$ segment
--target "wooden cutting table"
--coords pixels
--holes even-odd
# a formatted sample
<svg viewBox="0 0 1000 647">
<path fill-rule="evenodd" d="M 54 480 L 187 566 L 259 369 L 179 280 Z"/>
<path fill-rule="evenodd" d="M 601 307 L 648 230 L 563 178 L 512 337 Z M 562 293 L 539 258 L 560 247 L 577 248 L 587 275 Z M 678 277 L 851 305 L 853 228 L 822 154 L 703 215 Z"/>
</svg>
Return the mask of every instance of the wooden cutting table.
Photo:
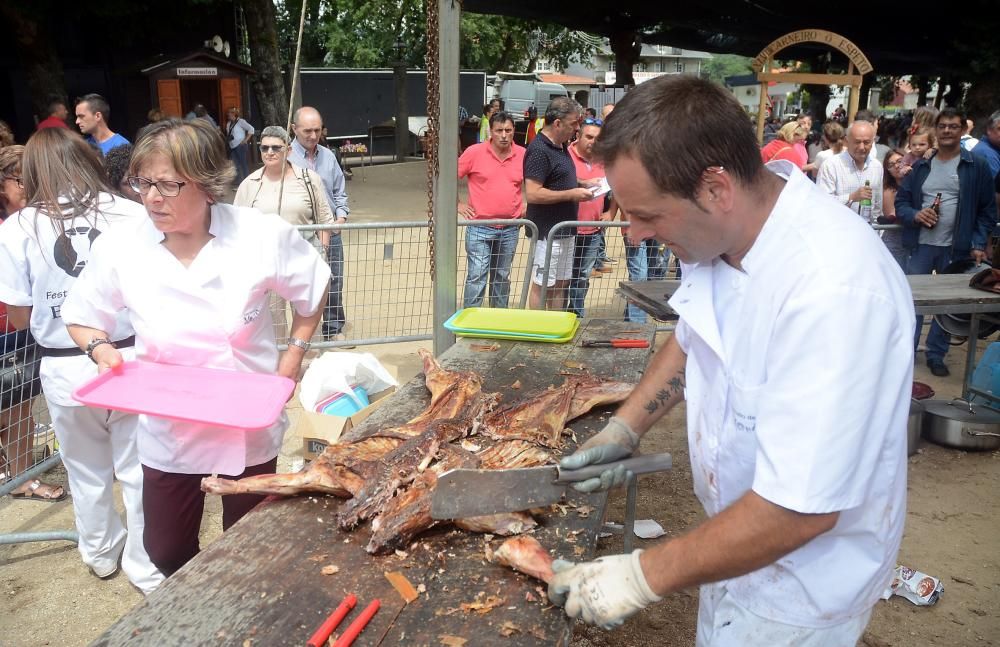
<svg viewBox="0 0 1000 647">
<path fill-rule="evenodd" d="M 980 315 L 1000 312 L 1000 295 L 975 289 L 969 287 L 970 274 L 936 274 L 932 275 L 911 275 L 907 277 L 912 292 L 916 315 L 952 314 L 970 314 L 970 331 L 974 337 L 978 329 Z M 667 301 L 681 285 L 681 280 L 659 280 L 655 281 L 619 282 L 618 293 L 655 318 L 663 320 L 677 317 Z M 976 344 L 967 344 L 966 362 L 962 393 L 967 399 L 971 392 L 970 381 L 976 362 Z"/>
<path fill-rule="evenodd" d="M 354 644 L 359 646 L 390 645 L 440 645 L 451 636 L 467 640 L 468 647 L 487 645 L 569 645 L 573 628 L 561 609 L 550 607 L 541 594 L 543 583 L 485 561 L 486 536 L 449 528 L 433 529 L 419 536 L 404 555 L 371 556 L 363 549 L 370 536 L 369 522 L 348 533 L 338 530 L 335 520 L 341 499 L 309 495 L 267 500 L 202 552 L 96 640 L 94 645 L 197 645 L 302 646 L 345 596 L 356 593 L 359 604 L 338 628 L 342 631 L 372 599 L 379 598 L 383 606 Z M 503 393 L 504 402 L 516 401 L 564 379 L 563 373 L 587 372 L 602 378 L 637 381 L 648 361 L 650 349 L 593 349 L 579 347 L 580 341 L 625 336 L 653 341 L 653 326 L 592 320 L 583 324 L 572 343 L 558 344 L 462 339 L 439 359 L 446 368 L 477 371 L 483 378 L 483 391 Z M 579 561 L 593 557 L 608 495 L 582 495 L 570 490 L 568 505 L 541 516 L 535 537 L 556 556 Z M 419 374 L 373 413 L 364 425 L 391 426 L 407 421 L 427 406 L 430 397 Z M 400 570 L 416 588 L 422 584 L 427 591 L 406 607 L 383 573 Z M 592 411 L 570 425 L 580 442 L 602 428 L 612 408 Z M 461 608 L 478 601 L 497 605 L 483 614 Z M 340 572 L 325 577 L 320 570 L 327 565 L 337 565 Z M 482 351 L 481 346 L 498 345 L 495 351 Z M 565 452 L 576 446 L 570 439 Z M 497 548 L 501 537 L 489 542 Z M 520 380 L 520 390 L 509 388 Z"/>
</svg>

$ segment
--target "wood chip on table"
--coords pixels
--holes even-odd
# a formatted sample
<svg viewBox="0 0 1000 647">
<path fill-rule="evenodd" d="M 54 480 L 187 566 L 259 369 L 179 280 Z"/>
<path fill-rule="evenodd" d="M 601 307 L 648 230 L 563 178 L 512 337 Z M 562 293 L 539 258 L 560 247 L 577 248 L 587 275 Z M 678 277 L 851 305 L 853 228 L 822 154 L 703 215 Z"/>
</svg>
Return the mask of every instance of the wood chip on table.
<svg viewBox="0 0 1000 647">
<path fill-rule="evenodd" d="M 321 574 L 325 576 L 333 575 L 339 572 L 340 568 L 336 565 L 331 564 L 324 566 L 321 570 Z"/>
<path fill-rule="evenodd" d="M 487 595 L 481 591 L 477 595 L 473 602 L 460 604 L 460 609 L 466 613 L 473 612 L 480 615 L 484 615 L 492 610 L 505 604 L 505 600 L 496 595 Z"/>
<path fill-rule="evenodd" d="M 572 369 L 581 370 L 586 369 L 586 365 L 582 363 L 570 360 L 565 360 L 562 365 L 567 368 Z"/>
<path fill-rule="evenodd" d="M 507 637 L 514 635 L 516 633 L 521 633 L 521 629 L 517 625 L 510 621 L 505 621 L 500 627 L 499 631 L 502 636 Z"/>
<path fill-rule="evenodd" d="M 439 635 L 440 643 L 441 645 L 445 645 L 447 647 L 463 647 L 467 643 L 466 639 L 451 635 Z"/>
<path fill-rule="evenodd" d="M 307 558 L 310 560 L 308 561 L 319 562 L 325 561 L 328 557 L 328 554 L 321 554 L 319 555 L 315 555 L 311 557 Z"/>
<path fill-rule="evenodd" d="M 596 508 L 588 505 L 577 507 L 576 511 L 577 515 L 581 518 L 588 518 L 590 514 L 596 510 Z"/>
<path fill-rule="evenodd" d="M 513 384 L 510 385 L 510 388 L 515 390 L 520 389 L 522 385 L 520 380 L 516 380 Z"/>
<path fill-rule="evenodd" d="M 383 573 L 385 576 L 407 604 L 415 600 L 419 597 L 418 589 L 413 587 L 412 583 L 399 571 Z M 422 583 L 420 587 L 424 592 L 426 588 Z"/>
<path fill-rule="evenodd" d="M 515 364 L 508 368 L 509 371 L 513 371 L 519 368 L 523 368 L 527 366 L 526 365 L 522 363 L 517 363 L 519 364 Z"/>
<path fill-rule="evenodd" d="M 500 345 L 496 343 L 490 344 L 475 343 L 470 345 L 473 351 L 480 352 L 494 352 L 500 349 Z"/>
</svg>

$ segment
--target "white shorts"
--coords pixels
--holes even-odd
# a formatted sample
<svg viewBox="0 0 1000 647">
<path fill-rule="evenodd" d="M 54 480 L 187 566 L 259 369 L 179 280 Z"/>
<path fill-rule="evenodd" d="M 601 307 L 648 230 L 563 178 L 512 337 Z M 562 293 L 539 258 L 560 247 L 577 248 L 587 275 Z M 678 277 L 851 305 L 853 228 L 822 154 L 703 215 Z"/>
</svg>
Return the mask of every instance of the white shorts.
<svg viewBox="0 0 1000 647">
<path fill-rule="evenodd" d="M 804 627 L 786 624 L 756 615 L 735 602 L 721 583 L 700 586 L 696 647 L 759 647 L 785 645 L 794 645 L 798 647 L 835 647 L 854 646 L 861 637 L 871 617 L 872 609 L 835 626 L 820 628 Z"/>
<path fill-rule="evenodd" d="M 552 287 L 556 281 L 567 281 L 572 278 L 573 260 L 575 249 L 575 236 L 557 238 L 553 240 L 551 259 L 546 283 L 547 287 Z M 538 240 L 536 244 L 533 262 L 533 282 L 541 287 L 545 262 L 546 240 Z"/>
</svg>

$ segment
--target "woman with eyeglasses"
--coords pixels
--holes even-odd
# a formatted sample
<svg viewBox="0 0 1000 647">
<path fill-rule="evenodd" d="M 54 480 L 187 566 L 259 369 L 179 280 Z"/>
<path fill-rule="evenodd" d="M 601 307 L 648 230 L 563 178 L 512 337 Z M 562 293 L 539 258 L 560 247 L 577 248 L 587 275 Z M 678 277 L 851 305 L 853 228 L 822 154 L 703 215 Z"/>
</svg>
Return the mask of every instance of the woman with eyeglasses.
<svg viewBox="0 0 1000 647">
<path fill-rule="evenodd" d="M 61 315 L 73 338 L 102 371 L 121 365 L 123 358 L 108 332 L 119 312 L 136 328 L 136 359 L 157 363 L 281 375 L 297 380 L 308 342 L 321 318 L 330 276 L 329 266 L 296 230 L 277 216 L 220 203 L 235 173 L 220 133 L 204 120 L 181 121 L 173 118 L 146 127 L 141 132 L 131 157 L 129 184 L 140 194 L 148 216 L 129 231 L 113 231 L 97 240 L 92 261 L 64 304 Z M 140 419 L 138 451 L 144 477 L 143 502 L 146 511 L 145 546 L 156 566 L 168 577 L 199 552 L 199 532 L 204 506 L 201 478 L 214 473 L 234 478 L 273 472 L 288 420 L 284 414 L 270 427 L 257 430 L 237 430 L 143 415 Z M 268 305 L 271 292 L 290 302 L 294 311 L 289 349 L 279 355 Z M 228 529 L 264 498 L 251 494 L 223 498 L 223 530 Z"/>
<path fill-rule="evenodd" d="M 29 327 L 37 346 L 41 384 L 68 476 L 82 560 L 99 579 L 112 576 L 121 566 L 132 583 L 146 594 L 154 589 L 163 579 L 143 548 L 142 474 L 136 447 L 138 416 L 81 405 L 70 396 L 73 390 L 98 375 L 97 368 L 70 338 L 60 313 L 67 295 L 75 290 L 85 269 L 98 257 L 93 242 L 112 232 L 127 231 L 145 218 L 144 210 L 137 204 L 111 194 L 98 153 L 77 134 L 67 129 L 51 128 L 36 132 L 25 146 L 22 167 L 22 180 L 27 198 L 25 207 L 0 225 L 0 300 L 8 304 L 8 318 L 18 328 Z M 126 316 L 113 313 L 107 323 L 108 334 L 130 357 L 134 336 Z M 127 530 L 115 508 L 113 485 L 116 477 L 120 484 L 125 507 Z"/>
<path fill-rule="evenodd" d="M 883 215 L 879 220 L 879 224 L 897 224 L 895 209 L 895 198 L 901 183 L 908 169 L 903 162 L 905 153 L 899 150 L 890 150 L 884 161 L 883 190 L 883 199 L 882 203 Z M 904 247 L 902 231 L 896 230 L 887 230 L 882 232 L 882 240 L 906 274 L 909 251 Z"/>
<path fill-rule="evenodd" d="M 298 167 L 287 161 L 291 140 L 286 130 L 278 126 L 270 126 L 263 129 L 259 146 L 263 167 L 252 173 L 241 182 L 234 200 L 234 206 L 255 208 L 266 214 L 277 214 L 292 226 L 334 224 L 336 219 L 329 205 L 322 179 L 315 171 Z M 279 299 L 273 299 L 270 307 L 277 329 L 283 332 L 278 341 L 283 342 L 287 329 L 286 305 Z M 300 232 L 312 244 L 320 243 L 325 251 L 329 245 L 331 230 Z"/>
<path fill-rule="evenodd" d="M 287 160 L 291 140 L 286 130 L 278 126 L 268 126 L 262 132 L 259 147 L 264 167 L 249 175 L 239 186 L 234 201 L 235 206 L 256 208 L 264 213 L 277 214 L 292 226 L 335 223 L 335 218 L 327 200 L 322 178 L 314 171 L 297 167 Z M 310 242 L 317 238 L 324 247 L 328 245 L 330 231 L 302 232 Z"/>
</svg>

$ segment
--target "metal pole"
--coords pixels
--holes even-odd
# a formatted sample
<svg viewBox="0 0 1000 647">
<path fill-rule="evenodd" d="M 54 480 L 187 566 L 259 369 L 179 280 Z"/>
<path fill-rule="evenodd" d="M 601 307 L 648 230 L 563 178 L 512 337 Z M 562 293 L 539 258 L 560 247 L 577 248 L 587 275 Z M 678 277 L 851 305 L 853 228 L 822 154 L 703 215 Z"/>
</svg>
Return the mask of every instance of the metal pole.
<svg viewBox="0 0 1000 647">
<path fill-rule="evenodd" d="M 395 91 L 395 145 L 397 162 L 402 162 L 406 159 L 409 140 L 409 132 L 406 85 L 407 81 L 407 70 L 405 61 L 397 60 L 393 64 L 393 72 Z"/>
<path fill-rule="evenodd" d="M 455 312 L 457 304 L 457 194 L 458 109 L 460 6 L 456 0 L 430 0 L 438 2 L 439 25 L 438 34 L 438 48 L 440 79 L 438 159 L 438 175 L 435 179 L 434 213 L 435 231 L 435 263 L 433 324 L 434 353 L 437 357 L 455 343 L 455 337 L 442 325 Z"/>
</svg>

